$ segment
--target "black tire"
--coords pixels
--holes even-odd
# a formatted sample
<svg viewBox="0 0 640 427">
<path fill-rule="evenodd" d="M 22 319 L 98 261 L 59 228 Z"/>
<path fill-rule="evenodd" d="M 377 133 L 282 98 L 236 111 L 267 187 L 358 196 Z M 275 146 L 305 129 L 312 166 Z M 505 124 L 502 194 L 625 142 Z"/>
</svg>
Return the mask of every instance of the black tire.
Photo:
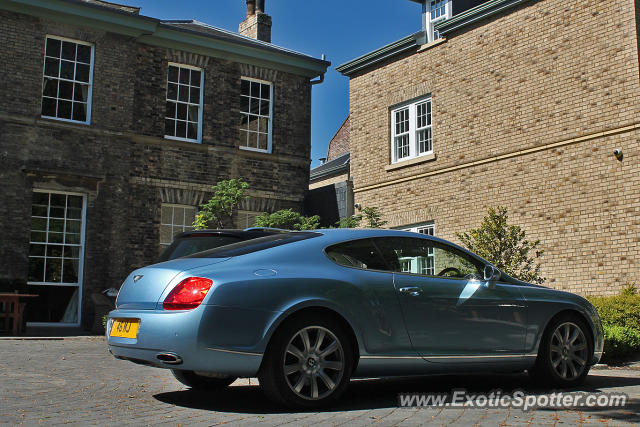
<svg viewBox="0 0 640 427">
<path fill-rule="evenodd" d="M 342 395 L 348 385 L 353 367 L 353 349 L 350 339 L 340 323 L 333 318 L 303 315 L 289 320 L 280 327 L 272 338 L 263 360 L 261 369 L 258 375 L 260 384 L 265 394 L 276 403 L 288 407 L 313 408 L 331 405 Z M 305 333 L 308 346 L 304 344 Z M 285 375 L 285 364 L 289 373 Z"/>
<path fill-rule="evenodd" d="M 216 378 L 199 375 L 192 371 L 178 370 L 172 370 L 173 375 L 178 381 L 187 386 L 197 390 L 203 390 L 212 391 L 221 389 L 226 387 L 235 381 L 236 377 L 220 378 Z"/>
<path fill-rule="evenodd" d="M 584 320 L 577 315 L 565 314 L 555 319 L 547 326 L 539 347 L 538 354 L 534 368 L 528 372 L 534 381 L 540 384 L 566 388 L 576 386 L 582 383 L 588 374 L 593 350 L 593 339 L 590 330 Z M 568 333 L 569 340 L 564 340 Z"/>
</svg>

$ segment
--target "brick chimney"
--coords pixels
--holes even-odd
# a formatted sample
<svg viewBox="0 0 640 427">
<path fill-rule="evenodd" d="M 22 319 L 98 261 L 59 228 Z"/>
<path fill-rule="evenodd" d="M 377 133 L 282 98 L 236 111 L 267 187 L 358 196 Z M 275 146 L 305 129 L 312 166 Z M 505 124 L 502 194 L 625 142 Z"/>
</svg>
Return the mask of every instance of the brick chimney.
<svg viewBox="0 0 640 427">
<path fill-rule="evenodd" d="M 239 26 L 239 33 L 242 35 L 266 42 L 271 43 L 271 31 L 272 21 L 271 17 L 264 12 L 265 0 L 246 0 L 247 8 L 247 17 Z"/>
</svg>

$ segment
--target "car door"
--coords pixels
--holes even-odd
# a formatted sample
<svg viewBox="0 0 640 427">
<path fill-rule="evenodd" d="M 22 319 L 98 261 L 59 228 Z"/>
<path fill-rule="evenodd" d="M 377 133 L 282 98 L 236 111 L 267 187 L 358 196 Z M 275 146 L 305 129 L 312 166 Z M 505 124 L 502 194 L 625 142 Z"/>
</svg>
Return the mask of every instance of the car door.
<svg viewBox="0 0 640 427">
<path fill-rule="evenodd" d="M 455 247 L 427 238 L 395 237 L 376 239 L 375 242 L 394 270 L 394 285 L 399 298 L 410 340 L 416 351 L 429 361 L 446 361 L 498 357 L 521 354 L 524 350 L 526 330 L 526 308 L 518 287 L 503 283 L 490 284 L 482 280 L 484 264 Z"/>
</svg>

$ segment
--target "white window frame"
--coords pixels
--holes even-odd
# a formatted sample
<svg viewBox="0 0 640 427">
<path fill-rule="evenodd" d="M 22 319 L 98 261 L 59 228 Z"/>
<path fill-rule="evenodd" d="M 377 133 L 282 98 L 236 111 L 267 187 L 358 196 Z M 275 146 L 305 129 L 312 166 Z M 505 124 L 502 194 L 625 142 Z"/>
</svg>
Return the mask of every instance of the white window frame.
<svg viewBox="0 0 640 427">
<path fill-rule="evenodd" d="M 426 96 L 400 105 L 392 108 L 390 113 L 391 133 L 391 141 L 390 145 L 391 151 L 391 163 L 397 163 L 416 158 L 433 154 L 433 105 L 431 96 Z M 409 151 L 408 156 L 398 157 L 396 147 L 396 139 L 402 136 L 406 136 L 408 132 L 409 140 Z M 409 114 L 409 127 L 408 131 L 402 132 L 397 132 L 396 119 L 398 113 L 406 110 Z M 426 125 L 419 127 L 417 121 L 418 115 L 417 111 L 419 105 L 428 104 L 429 106 L 428 120 Z M 430 133 L 429 148 L 425 151 L 420 151 L 420 142 L 418 137 L 418 133 L 423 131 Z"/>
<path fill-rule="evenodd" d="M 437 32 L 434 27 L 435 24 L 444 20 L 452 17 L 452 0 L 446 0 L 436 1 L 437 8 L 444 6 L 445 10 L 443 15 L 432 17 L 432 4 L 434 1 L 430 0 L 426 0 L 423 4 L 423 29 L 428 33 L 428 42 L 432 42 L 440 38 L 439 34 L 436 34 Z M 438 3 L 445 3 L 443 5 Z"/>
<path fill-rule="evenodd" d="M 247 77 L 242 76 L 241 80 L 269 85 L 270 89 L 270 98 L 269 117 L 269 121 L 267 143 L 267 150 L 257 148 L 240 145 L 239 148 L 243 150 L 253 151 L 267 153 L 272 153 L 272 142 L 273 120 L 274 92 L 274 83 L 269 81 Z M 244 113 L 245 114 L 256 115 L 249 112 L 242 111 L 242 105 L 240 110 L 241 118 Z"/>
<path fill-rule="evenodd" d="M 78 268 L 78 284 L 59 282 L 40 282 L 28 281 L 27 285 L 47 286 L 78 287 L 78 302 L 77 323 L 49 322 L 27 322 L 27 326 L 54 326 L 77 327 L 81 325 L 82 321 L 83 282 L 84 274 L 85 243 L 86 227 L 87 195 L 82 193 L 69 192 L 56 190 L 40 189 L 33 189 L 33 193 L 58 194 L 77 196 L 83 197 L 81 220 L 80 243 L 80 248 Z M 31 245 L 31 236 L 30 243 Z"/>
<path fill-rule="evenodd" d="M 198 71 L 201 73 L 200 90 L 198 120 L 198 128 L 197 132 L 198 134 L 196 139 L 178 137 L 169 135 L 164 135 L 165 139 L 198 143 L 202 143 L 202 130 L 203 112 L 204 84 L 205 80 L 204 78 L 205 70 L 202 68 L 181 63 L 169 62 L 167 68 L 165 94 L 165 102 L 185 103 L 185 102 L 177 100 L 168 100 L 169 78 L 169 68 L 170 66 Z M 166 110 L 165 112 L 165 120 L 169 119 L 177 121 L 175 116 L 171 118 L 166 116 Z M 188 105 L 195 105 L 190 103 L 186 103 Z"/>
<path fill-rule="evenodd" d="M 428 267 L 423 264 L 423 260 L 419 260 L 413 257 L 400 258 L 401 266 L 403 262 L 410 267 L 408 271 L 402 271 L 417 274 L 428 275 L 435 276 L 435 269 L 432 275 L 425 271 Z M 434 236 L 435 234 L 435 224 L 431 222 L 404 228 L 401 230 Z M 432 268 L 435 268 L 435 254 L 433 248 L 431 248 L 431 253 L 428 254 L 432 261 Z"/>
<path fill-rule="evenodd" d="M 238 221 L 237 219 L 238 227 L 241 229 L 255 227 L 255 220 L 258 216 L 262 214 L 262 212 L 251 211 L 245 210 L 238 210 L 237 213 Z M 251 218 L 254 221 L 250 221 Z"/>
<path fill-rule="evenodd" d="M 170 226 L 172 232 L 171 237 L 171 241 L 167 243 L 162 241 L 162 235 L 160 232 L 159 239 L 159 244 L 162 250 L 167 248 L 173 241 L 175 235 L 181 232 L 190 231 L 196 229 L 191 225 L 187 226 L 187 224 L 178 225 L 174 224 L 175 212 L 175 208 L 179 208 L 184 209 L 194 209 L 194 221 L 198 211 L 197 207 L 198 206 L 167 203 L 161 203 L 160 222 L 160 227 Z M 172 214 L 171 223 L 166 223 L 162 221 L 162 208 L 167 207 L 172 208 Z M 177 227 L 182 227 L 182 230 L 174 233 L 173 230 Z M 187 218 L 183 216 L 183 221 Z M 193 221 L 190 223 L 193 224 Z"/>
<path fill-rule="evenodd" d="M 92 101 L 93 78 L 94 74 L 95 52 L 95 44 L 84 41 L 68 38 L 50 34 L 46 34 L 44 41 L 42 75 L 42 85 L 40 97 L 41 103 L 40 109 L 42 118 L 80 124 L 84 124 L 88 125 L 91 123 Z M 47 56 L 46 53 L 47 39 L 54 39 L 59 40 L 62 42 L 69 42 L 83 45 L 91 47 L 91 53 L 88 88 L 87 99 L 87 105 L 86 120 L 84 121 L 55 117 L 42 114 L 42 105 L 44 97 L 44 82 L 47 77 L 45 74 L 46 60 Z M 57 77 L 57 80 L 69 81 L 70 80 Z M 73 108 L 72 110 L 72 118 L 73 116 Z M 76 82 L 74 78 L 73 82 Z M 60 99 L 57 96 L 56 99 Z"/>
</svg>

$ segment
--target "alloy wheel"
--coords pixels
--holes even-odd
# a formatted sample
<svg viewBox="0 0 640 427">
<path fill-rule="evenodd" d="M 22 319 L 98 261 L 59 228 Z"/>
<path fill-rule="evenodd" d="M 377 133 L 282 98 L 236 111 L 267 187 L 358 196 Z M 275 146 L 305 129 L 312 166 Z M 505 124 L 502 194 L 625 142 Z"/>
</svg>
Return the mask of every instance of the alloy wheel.
<svg viewBox="0 0 640 427">
<path fill-rule="evenodd" d="M 587 367 L 588 349 L 587 340 L 581 328 L 576 324 L 572 322 L 565 322 L 557 326 L 551 338 L 550 349 L 551 366 L 559 377 L 565 380 L 572 380 L 579 377 Z"/>
<path fill-rule="evenodd" d="M 283 363 L 284 374 L 288 387 L 298 396 L 307 400 L 319 400 L 331 394 L 336 388 L 344 375 L 345 365 L 345 354 L 341 343 L 334 333 L 324 327 L 316 326 L 309 326 L 295 333 L 286 347 Z"/>
</svg>

